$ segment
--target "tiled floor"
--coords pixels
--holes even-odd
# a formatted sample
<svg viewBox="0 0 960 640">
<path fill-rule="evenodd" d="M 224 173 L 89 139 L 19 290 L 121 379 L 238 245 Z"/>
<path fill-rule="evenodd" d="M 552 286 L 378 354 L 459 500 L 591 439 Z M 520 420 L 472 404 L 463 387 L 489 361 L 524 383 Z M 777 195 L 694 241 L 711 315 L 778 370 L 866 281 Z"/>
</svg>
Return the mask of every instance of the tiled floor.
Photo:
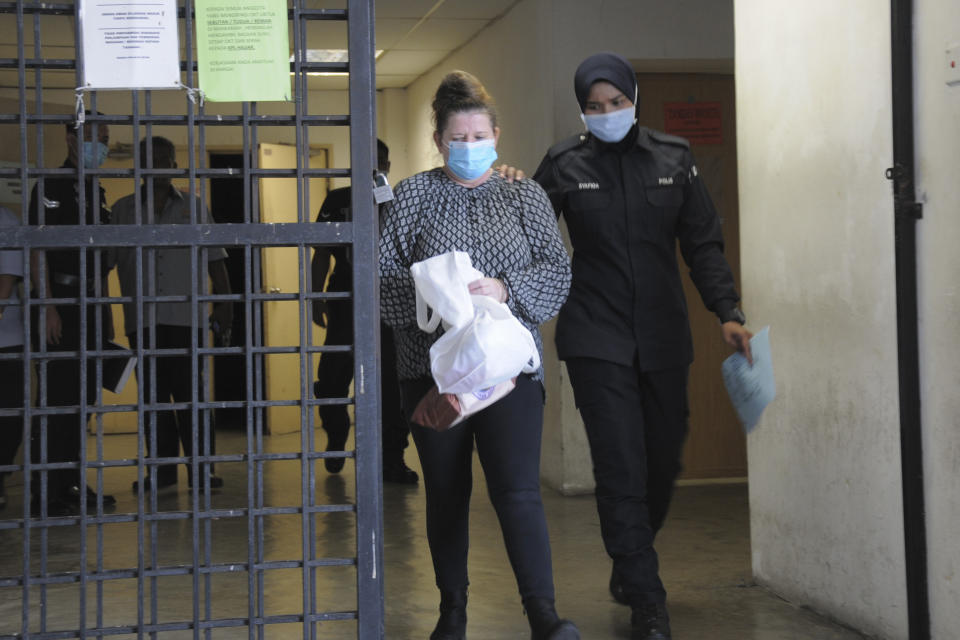
<svg viewBox="0 0 960 640">
<path fill-rule="evenodd" d="M 709 485 L 678 488 L 672 513 L 658 541 L 664 581 L 668 591 L 676 640 L 852 640 L 863 637 L 788 603 L 751 582 L 746 485 Z M 156 578 L 156 601 L 150 578 L 139 583 L 135 576 L 86 585 L 87 627 L 95 626 L 99 608 L 103 626 L 135 624 L 140 614 L 144 621 L 172 622 L 193 620 L 194 588 L 200 594 L 198 616 L 213 618 L 242 621 L 250 615 L 247 593 L 263 593 L 262 607 L 267 615 L 295 615 L 302 610 L 302 569 L 280 567 L 266 571 L 261 589 L 243 571 L 226 571 L 195 579 L 190 575 L 163 575 Z M 606 590 L 610 564 L 602 549 L 593 497 L 565 497 L 543 490 L 551 531 L 559 612 L 577 623 L 585 639 L 629 638 L 629 609 L 614 603 Z M 422 487 L 389 485 L 384 488 L 385 529 L 384 534 L 386 639 L 426 639 L 435 623 L 437 598 L 424 529 L 424 503 Z M 140 539 L 147 563 L 155 553 L 158 566 L 190 565 L 193 560 L 195 521 L 187 518 L 159 521 L 155 536 L 134 521 L 104 525 L 102 538 L 92 525 L 83 534 L 77 525 L 51 528 L 45 542 L 39 529 L 31 533 L 33 572 L 40 571 L 38 549 L 46 544 L 46 575 L 78 570 L 84 539 L 88 573 L 96 573 L 99 548 L 105 570 L 136 569 Z M 530 635 L 478 465 L 471 523 L 469 634 L 471 640 L 527 639 Z M 266 518 L 260 530 L 245 518 L 231 518 L 229 509 L 246 505 L 246 470 L 242 463 L 226 463 L 217 467 L 227 486 L 211 496 L 211 506 L 222 511 L 208 525 L 197 523 L 199 558 L 206 548 L 215 563 L 245 562 L 262 548 L 264 561 L 298 558 L 304 539 L 300 516 L 294 513 Z M 21 587 L 2 579 L 23 574 L 23 528 L 0 529 L 0 638 L 21 631 Z M 49 584 L 44 603 L 38 586 L 31 589 L 29 608 L 34 632 L 44 617 L 47 631 L 78 629 L 80 621 L 81 584 Z M 356 607 L 356 572 L 352 566 L 319 568 L 316 581 L 317 598 L 323 611 L 349 611 Z M 318 557 L 351 557 L 354 553 L 354 514 L 346 512 L 317 515 L 316 544 Z M 265 463 L 264 504 L 298 504 L 300 492 L 300 463 L 295 460 Z M 340 503 L 354 500 L 351 460 L 341 475 L 330 476 L 318 465 L 317 502 Z M 137 513 L 137 498 L 130 490 L 134 468 L 108 469 L 104 475 L 105 490 L 119 498 L 114 514 Z M 178 486 L 159 493 L 157 512 L 191 512 L 184 470 Z M 15 475 L 8 480 L 9 506 L 0 513 L 0 526 L 22 517 L 22 480 Z M 316 638 L 356 638 L 356 622 L 347 620 L 321 623 Z M 136 440 L 129 436 L 105 437 L 105 458 L 130 457 Z M 218 434 L 219 453 L 242 452 L 246 443 L 241 435 L 227 431 Z M 302 638 L 301 624 L 270 625 L 263 638 Z M 299 448 L 297 435 L 266 438 L 266 450 L 289 451 Z M 210 638 L 260 638 L 241 626 L 210 629 Z M 193 631 L 183 628 L 157 633 L 158 638 L 193 638 Z M 263 539 L 261 547 L 247 548 L 250 537 Z M 418 467 L 414 450 L 407 455 L 409 465 Z M 114 637 L 135 638 L 133 633 Z"/>
</svg>

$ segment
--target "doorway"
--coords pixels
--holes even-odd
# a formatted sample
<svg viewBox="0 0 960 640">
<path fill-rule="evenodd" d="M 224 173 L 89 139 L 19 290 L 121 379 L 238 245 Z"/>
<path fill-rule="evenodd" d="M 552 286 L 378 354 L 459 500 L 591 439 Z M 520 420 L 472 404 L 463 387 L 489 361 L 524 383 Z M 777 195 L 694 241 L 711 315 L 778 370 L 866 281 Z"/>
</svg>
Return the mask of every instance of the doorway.
<svg viewBox="0 0 960 640">
<path fill-rule="evenodd" d="M 641 125 L 689 139 L 701 175 L 721 217 L 726 254 L 740 293 L 740 258 L 734 76 L 726 73 L 638 73 L 638 118 Z M 721 340 L 716 316 L 706 310 L 683 264 L 678 250 L 693 339 L 695 357 L 689 376 L 690 430 L 684 453 L 682 479 L 738 478 L 747 476 L 746 444 L 745 436 L 730 402 L 721 378 L 721 363 L 730 353 L 729 347 Z"/>
<path fill-rule="evenodd" d="M 210 208 L 213 219 L 219 224 L 240 224 L 244 222 L 244 197 L 242 180 L 234 178 L 210 178 Z M 214 397 L 220 402 L 241 403 L 246 400 L 246 391 L 244 366 L 244 356 L 237 354 L 221 354 L 213 357 Z M 226 265 L 231 291 L 249 291 L 244 272 L 244 247 L 227 247 Z M 246 431 L 245 412 L 241 405 L 219 407 L 215 411 L 217 429 Z M 243 172 L 243 157 L 241 152 L 210 152 L 208 165 L 213 169 L 235 169 Z M 231 346 L 246 335 L 246 319 L 241 303 L 234 303 Z"/>
</svg>

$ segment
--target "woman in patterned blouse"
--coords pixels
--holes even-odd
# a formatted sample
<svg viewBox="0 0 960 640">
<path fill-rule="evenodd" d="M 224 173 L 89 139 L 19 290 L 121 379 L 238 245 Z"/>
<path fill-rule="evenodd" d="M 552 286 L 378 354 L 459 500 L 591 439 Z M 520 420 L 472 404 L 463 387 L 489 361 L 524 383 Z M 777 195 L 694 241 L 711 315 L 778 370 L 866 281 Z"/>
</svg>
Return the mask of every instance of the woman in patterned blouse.
<svg viewBox="0 0 960 640">
<path fill-rule="evenodd" d="M 505 302 L 543 348 L 538 325 L 555 316 L 566 298 L 571 279 L 569 259 L 559 233 L 554 212 L 543 189 L 533 181 L 509 182 L 491 169 L 500 132 L 492 100 L 475 76 L 457 70 L 443 78 L 433 102 L 434 140 L 445 164 L 400 182 L 384 219 L 380 248 L 382 318 L 395 329 L 398 373 L 408 414 L 433 384 L 428 350 L 443 330 L 427 335 L 416 324 L 415 288 L 408 268 L 414 263 L 455 249 L 469 253 L 473 266 L 488 276 L 469 284 L 471 292 Z M 427 501 L 427 535 L 441 596 L 440 617 L 430 640 L 465 639 L 466 622 L 468 519 L 472 479 L 471 466 L 474 441 L 535 640 L 563 640 L 580 638 L 576 626 L 556 615 L 549 538 L 538 484 L 544 396 L 542 369 L 533 374 L 520 374 L 513 392 L 448 431 L 438 432 L 414 423 L 411 430 L 421 460 Z"/>
</svg>

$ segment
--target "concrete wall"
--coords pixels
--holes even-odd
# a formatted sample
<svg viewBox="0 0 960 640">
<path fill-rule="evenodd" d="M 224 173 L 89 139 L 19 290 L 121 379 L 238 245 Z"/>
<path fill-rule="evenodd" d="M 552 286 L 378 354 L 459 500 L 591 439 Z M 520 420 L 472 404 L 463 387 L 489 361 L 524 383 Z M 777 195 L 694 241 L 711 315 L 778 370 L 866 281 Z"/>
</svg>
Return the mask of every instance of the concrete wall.
<svg viewBox="0 0 960 640">
<path fill-rule="evenodd" d="M 892 159 L 889 7 L 867 0 L 840 3 L 818 0 L 799 4 L 736 0 L 736 59 L 742 270 L 747 306 L 756 327 L 769 324 L 779 395 L 748 442 L 753 563 L 756 578 L 794 603 L 805 604 L 884 639 L 905 637 L 905 594 L 900 471 L 892 197 L 884 172 Z"/>
<path fill-rule="evenodd" d="M 461 69 L 476 75 L 496 101 L 501 135 L 498 147 L 498 163 L 505 162 L 532 172 L 550 141 L 551 132 L 548 118 L 551 102 L 544 52 L 549 45 L 547 26 L 540 18 L 541 0 L 526 0 L 408 87 L 408 126 L 411 169 L 413 173 L 441 165 L 442 160 L 432 139 L 433 129 L 430 104 L 442 78 L 452 70 Z"/>
<path fill-rule="evenodd" d="M 960 624 L 960 543 L 960 393 L 960 341 L 960 287 L 957 276 L 960 272 L 960 185 L 957 175 L 960 158 L 957 151 L 960 138 L 960 85 L 948 86 L 944 83 L 946 45 L 960 43 L 960 4 L 952 0 L 917 0 L 915 24 L 915 80 L 917 180 L 918 197 L 924 204 L 924 218 L 918 225 L 921 383 L 924 439 L 931 618 L 931 638 L 956 638 Z"/>
</svg>

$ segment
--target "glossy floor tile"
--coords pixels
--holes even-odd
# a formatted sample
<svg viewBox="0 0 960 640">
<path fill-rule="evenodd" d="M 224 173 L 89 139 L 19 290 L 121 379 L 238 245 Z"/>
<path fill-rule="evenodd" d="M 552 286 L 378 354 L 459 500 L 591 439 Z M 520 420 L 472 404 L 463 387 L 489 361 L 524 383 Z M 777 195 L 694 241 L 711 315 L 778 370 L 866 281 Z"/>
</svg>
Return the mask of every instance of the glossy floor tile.
<svg viewBox="0 0 960 640">
<path fill-rule="evenodd" d="M 355 555 L 355 515 L 348 511 L 317 514 L 312 536 L 297 513 L 280 514 L 259 519 L 234 518 L 231 510 L 246 506 L 248 481 L 245 463 L 222 463 L 216 468 L 227 484 L 209 496 L 210 517 L 194 518 L 184 469 L 178 485 L 158 492 L 155 505 L 147 499 L 143 513 L 155 514 L 153 523 L 123 522 L 81 528 L 75 525 L 30 530 L 30 571 L 50 577 L 46 586 L 28 590 L 31 631 L 78 630 L 84 608 L 87 627 L 169 623 L 175 628 L 139 637 L 194 638 L 194 631 L 182 626 L 193 619 L 222 620 L 238 626 L 212 627 L 198 637 L 291 639 L 304 637 L 301 623 L 276 624 L 250 636 L 243 621 L 252 615 L 295 616 L 303 609 L 304 570 L 283 563 L 299 559 L 303 543 L 314 545 L 317 557 L 347 559 Z M 744 484 L 679 487 L 670 517 L 657 540 L 676 640 L 851 640 L 863 637 L 784 601 L 751 582 L 747 490 Z M 629 609 L 613 602 L 607 591 L 610 563 L 603 550 L 593 497 L 564 497 L 546 488 L 543 492 L 551 532 L 559 613 L 577 622 L 585 639 L 629 638 Z M 386 485 L 383 492 L 386 638 L 393 640 L 425 640 L 435 624 L 438 600 L 425 534 L 423 489 L 418 486 Z M 530 634 L 479 467 L 477 463 L 471 515 L 470 590 L 468 637 L 472 640 L 528 639 Z M 23 517 L 22 477 L 8 478 L 9 505 L 0 514 L 0 638 L 22 631 L 22 588 L 15 579 L 24 572 L 24 528 L 10 524 Z M 356 569 L 348 565 L 319 567 L 315 580 L 318 609 L 334 614 L 356 608 Z M 264 462 L 260 503 L 266 506 L 299 505 L 302 467 L 297 459 Z M 340 474 L 330 476 L 319 462 L 315 470 L 317 503 L 346 504 L 355 500 L 352 460 Z M 104 490 L 119 498 L 113 514 L 138 513 L 137 496 L 130 490 L 136 471 L 129 467 L 103 471 Z M 356 621 L 333 619 L 316 627 L 316 638 L 356 638 Z M 132 457 L 136 440 L 131 436 L 104 437 L 104 459 Z M 241 453 L 247 448 L 242 433 L 218 432 L 218 453 Z M 57 576 L 77 571 L 85 561 L 88 573 L 121 576 L 112 580 L 58 583 Z M 251 577 L 243 569 L 203 573 L 202 565 L 249 562 L 270 568 Z M 299 435 L 265 437 L 264 451 L 285 452 L 299 449 Z M 135 577 L 142 551 L 144 567 L 199 567 L 199 572 L 167 572 L 139 581 Z M 407 454 L 408 465 L 419 468 L 413 448 Z M 112 637 L 137 638 L 133 632 Z"/>
</svg>

